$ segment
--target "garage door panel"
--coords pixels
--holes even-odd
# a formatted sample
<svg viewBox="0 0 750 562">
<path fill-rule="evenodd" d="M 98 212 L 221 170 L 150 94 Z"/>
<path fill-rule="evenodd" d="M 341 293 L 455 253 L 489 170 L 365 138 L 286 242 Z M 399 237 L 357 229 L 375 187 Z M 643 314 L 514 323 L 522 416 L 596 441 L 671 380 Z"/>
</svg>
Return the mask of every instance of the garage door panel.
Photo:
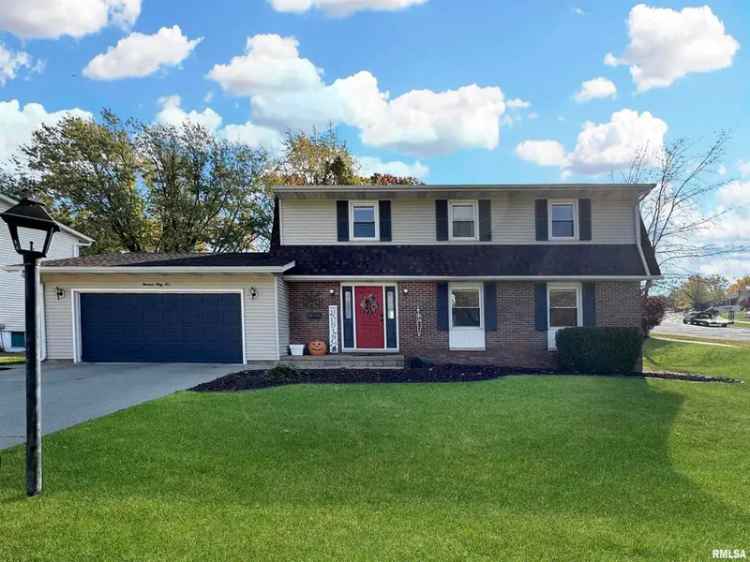
<svg viewBox="0 0 750 562">
<path fill-rule="evenodd" d="M 80 301 L 81 316 L 82 360 L 93 362 L 219 362 L 242 363 L 242 333 L 241 300 L 240 294 L 188 293 L 144 294 L 116 293 L 82 293 Z"/>
</svg>

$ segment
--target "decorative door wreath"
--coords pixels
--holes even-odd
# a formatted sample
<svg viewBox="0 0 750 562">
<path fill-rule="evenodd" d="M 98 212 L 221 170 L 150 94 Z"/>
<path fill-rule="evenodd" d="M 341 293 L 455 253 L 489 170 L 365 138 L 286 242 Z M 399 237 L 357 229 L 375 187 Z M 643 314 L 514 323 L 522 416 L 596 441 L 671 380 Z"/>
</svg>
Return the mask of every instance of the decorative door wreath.
<svg viewBox="0 0 750 562">
<path fill-rule="evenodd" d="M 360 303 L 360 306 L 364 313 L 370 316 L 377 314 L 378 310 L 378 304 L 377 299 L 375 295 L 372 293 L 364 297 L 363 297 Z"/>
</svg>

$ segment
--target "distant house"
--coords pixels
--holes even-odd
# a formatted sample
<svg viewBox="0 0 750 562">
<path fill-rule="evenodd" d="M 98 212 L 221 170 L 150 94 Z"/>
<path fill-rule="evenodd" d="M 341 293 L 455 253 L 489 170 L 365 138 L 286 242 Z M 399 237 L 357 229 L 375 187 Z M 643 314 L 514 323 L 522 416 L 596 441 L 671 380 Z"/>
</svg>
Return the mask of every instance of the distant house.
<svg viewBox="0 0 750 562">
<path fill-rule="evenodd" d="M 437 362 L 539 367 L 555 365 L 555 333 L 570 326 L 641 326 L 640 283 L 661 276 L 640 216 L 639 200 L 653 185 L 584 184 L 540 185 L 386 186 L 288 186 L 276 188 L 276 217 L 270 253 L 186 254 L 123 254 L 90 256 L 46 262 L 41 269 L 46 314 L 44 321 L 49 358 L 77 362 L 134 362 L 177 361 L 245 363 L 285 359 L 291 345 L 300 346 L 322 339 L 333 353 L 417 357 Z"/>
<path fill-rule="evenodd" d="M 23 274 L 19 272 L 7 272 L 0 269 L 0 349 L 7 351 L 22 351 L 25 346 L 24 294 Z M 94 240 L 64 225 L 60 225 L 61 231 L 54 235 L 47 259 L 58 259 L 78 257 L 80 247 L 89 246 Z M 6 226 L 3 222 L 0 226 L 0 264 L 6 265 L 20 262 L 20 257 L 14 249 Z M 0 194 L 0 212 L 3 212 L 17 203 L 13 198 Z"/>
</svg>

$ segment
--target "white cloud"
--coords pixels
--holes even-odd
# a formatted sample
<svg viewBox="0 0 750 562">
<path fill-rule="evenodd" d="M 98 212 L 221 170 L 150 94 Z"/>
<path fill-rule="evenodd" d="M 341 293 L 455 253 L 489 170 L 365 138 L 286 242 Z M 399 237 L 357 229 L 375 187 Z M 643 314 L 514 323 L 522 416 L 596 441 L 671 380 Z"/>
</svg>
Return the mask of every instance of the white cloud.
<svg viewBox="0 0 750 562">
<path fill-rule="evenodd" d="M 0 86 L 4 86 L 7 81 L 15 78 L 20 69 L 25 68 L 33 72 L 41 69 L 40 62 L 34 63 L 34 59 L 26 51 L 13 51 L 7 48 L 0 41 Z"/>
<path fill-rule="evenodd" d="M 720 166 L 719 164 L 717 171 L 719 175 L 723 176 L 727 174 L 728 172 L 728 170 L 725 165 L 721 164 Z"/>
<path fill-rule="evenodd" d="M 32 133 L 44 123 L 49 124 L 55 124 L 67 116 L 76 116 L 89 119 L 93 117 L 91 113 L 77 108 L 69 109 L 53 112 L 48 112 L 40 103 L 29 103 L 22 107 L 17 99 L 6 101 L 0 101 L 0 166 L 5 165 L 11 157 L 18 155 L 17 151 L 20 146 L 29 143 L 32 138 Z"/>
<path fill-rule="evenodd" d="M 161 108 L 156 117 L 156 121 L 162 124 L 178 126 L 187 121 L 198 124 L 213 132 L 219 128 L 222 122 L 222 117 L 211 108 L 206 108 L 202 111 L 191 110 L 190 112 L 186 112 L 181 106 L 181 98 L 177 95 L 172 95 L 159 98 L 158 103 Z"/>
<path fill-rule="evenodd" d="M 743 177 L 750 176 L 750 161 L 744 161 L 740 160 L 737 165 L 740 172 L 740 173 Z"/>
<path fill-rule="evenodd" d="M 192 110 L 188 112 L 181 107 L 181 98 L 177 95 L 161 97 L 158 101 L 161 108 L 157 114 L 155 119 L 157 123 L 168 125 L 178 126 L 186 122 L 190 122 L 201 125 L 219 137 L 232 142 L 245 144 L 254 148 L 262 147 L 274 154 L 280 153 L 282 145 L 282 136 L 278 131 L 265 127 L 256 125 L 248 121 L 243 124 L 228 124 L 222 128 L 223 117 L 211 108 L 207 107 L 200 111 Z"/>
<path fill-rule="evenodd" d="M 750 181 L 740 181 L 736 180 L 728 183 L 719 190 L 717 194 L 717 199 L 720 205 L 725 208 L 729 208 L 746 207 L 750 212 Z M 750 228 L 750 221 L 747 226 Z M 747 239 L 750 240 L 750 235 Z"/>
<path fill-rule="evenodd" d="M 148 76 L 163 67 L 178 65 L 190 55 L 193 50 L 202 40 L 201 38 L 191 40 L 184 36 L 179 26 L 176 25 L 170 28 L 162 27 L 156 34 L 150 35 L 135 32 L 118 41 L 114 47 L 110 47 L 105 53 L 95 56 L 83 70 L 83 74 L 89 78 L 99 80 L 114 80 L 126 78 L 136 78 Z"/>
<path fill-rule="evenodd" d="M 360 156 L 356 158 L 359 164 L 359 174 L 365 177 L 370 177 L 375 173 L 388 174 L 405 177 L 405 176 L 423 179 L 429 174 L 429 167 L 418 161 L 411 164 L 400 161 L 384 161 L 376 157 Z"/>
<path fill-rule="evenodd" d="M 564 147 L 560 142 L 553 140 L 528 140 L 520 143 L 515 150 L 517 156 L 524 160 L 529 161 L 541 166 L 554 166 L 563 168 L 568 165 L 568 158 Z"/>
<path fill-rule="evenodd" d="M 274 10 L 282 12 L 303 13 L 315 8 L 323 11 L 327 14 L 336 17 L 345 17 L 359 11 L 395 11 L 426 3 L 429 0 L 268 0 Z"/>
<path fill-rule="evenodd" d="M 595 99 L 608 98 L 612 98 L 616 97 L 617 89 L 615 84 L 611 81 L 603 77 L 598 77 L 582 82 L 580 90 L 575 95 L 575 100 L 580 103 L 588 102 Z"/>
<path fill-rule="evenodd" d="M 23 2 L 11 1 L 4 1 L 0 10 L 0 30 L 7 31 L 23 38 L 56 38 L 66 35 L 77 38 L 99 31 L 109 25 L 117 25 L 125 28 L 131 26 L 139 16 L 141 8 L 141 0 L 24 0 Z"/>
<path fill-rule="evenodd" d="M 582 16 L 586 14 L 586 13 L 583 9 L 579 7 L 575 7 L 574 10 L 575 14 Z"/>
<path fill-rule="evenodd" d="M 639 113 L 628 108 L 612 114 L 609 122 L 601 123 L 585 122 L 578 136 L 575 148 L 572 152 L 566 153 L 562 145 L 556 140 L 535 140 L 525 141 L 517 146 L 516 153 L 520 158 L 545 166 L 556 166 L 562 168 L 563 172 L 594 175 L 612 171 L 629 165 L 639 150 L 648 149 L 648 157 L 655 158 L 663 146 L 664 138 L 668 128 L 667 123 L 648 112 Z"/>
<path fill-rule="evenodd" d="M 216 65 L 207 76 L 218 82 L 226 92 L 250 98 L 254 119 L 260 124 L 282 130 L 286 128 L 305 128 L 330 122 L 346 124 L 359 129 L 362 142 L 371 146 L 394 148 L 416 154 L 437 154 L 465 148 L 495 149 L 499 141 L 499 121 L 506 108 L 502 91 L 497 87 L 480 87 L 474 84 L 447 91 L 414 90 L 392 99 L 389 92 L 380 90 L 377 80 L 370 72 L 363 71 L 327 84 L 322 79 L 323 71 L 307 59 L 300 57 L 297 42 L 294 38 L 275 35 L 257 35 L 248 39 L 245 54 L 234 58 L 227 65 Z"/>
<path fill-rule="evenodd" d="M 629 43 L 622 57 L 616 57 L 610 53 L 605 58 L 605 64 L 613 66 L 627 64 L 638 91 L 667 87 L 676 80 L 690 73 L 708 72 L 732 66 L 733 58 L 740 46 L 737 40 L 726 32 L 723 22 L 714 14 L 709 6 L 684 8 L 680 11 L 664 8 L 655 8 L 640 3 L 631 9 L 628 20 Z"/>
<path fill-rule="evenodd" d="M 510 109 L 526 109 L 531 106 L 531 102 L 518 98 L 513 98 L 506 101 L 506 106 Z"/>
<path fill-rule="evenodd" d="M 267 127 L 256 125 L 249 121 L 243 124 L 229 124 L 219 131 L 219 134 L 231 142 L 245 144 L 254 148 L 261 147 L 273 154 L 280 154 L 283 146 L 283 136 L 277 131 Z"/>
<path fill-rule="evenodd" d="M 321 75 L 322 71 L 314 66 L 312 62 L 299 56 L 298 41 L 292 37 L 284 37 L 274 34 L 262 34 L 247 38 L 246 53 L 232 58 L 227 65 L 215 65 L 207 76 L 218 83 L 224 90 L 232 94 L 240 96 L 263 95 L 274 95 L 319 89 L 322 85 Z"/>
</svg>

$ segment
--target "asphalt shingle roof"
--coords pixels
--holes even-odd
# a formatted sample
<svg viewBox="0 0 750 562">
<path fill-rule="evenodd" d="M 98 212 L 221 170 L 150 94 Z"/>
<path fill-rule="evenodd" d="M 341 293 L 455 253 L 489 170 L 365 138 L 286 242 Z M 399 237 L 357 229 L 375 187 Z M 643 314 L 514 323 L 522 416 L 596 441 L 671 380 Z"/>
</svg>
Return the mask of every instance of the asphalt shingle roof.
<svg viewBox="0 0 750 562">
<path fill-rule="evenodd" d="M 44 262 L 44 267 L 229 267 L 282 266 L 294 261 L 296 265 L 285 273 L 290 275 L 325 276 L 523 276 L 643 276 L 645 272 L 637 245 L 546 244 L 526 245 L 500 245 L 496 244 L 442 245 L 361 245 L 281 246 L 268 253 L 186 254 L 109 254 L 49 261 Z M 644 252 L 652 263 L 652 253 Z"/>
</svg>

